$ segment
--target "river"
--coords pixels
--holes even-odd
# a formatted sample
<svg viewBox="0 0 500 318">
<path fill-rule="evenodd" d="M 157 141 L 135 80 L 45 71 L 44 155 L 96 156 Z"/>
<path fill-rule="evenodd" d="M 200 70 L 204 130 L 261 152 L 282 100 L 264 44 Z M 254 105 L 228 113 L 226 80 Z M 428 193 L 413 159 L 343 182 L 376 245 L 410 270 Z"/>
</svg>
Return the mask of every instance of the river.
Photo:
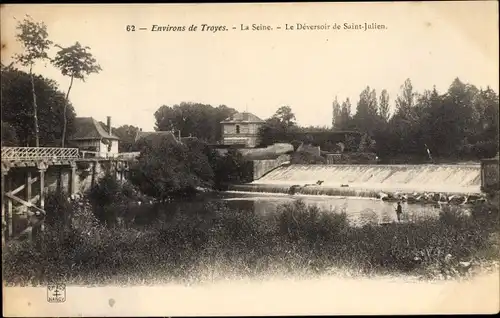
<svg viewBox="0 0 500 318">
<path fill-rule="evenodd" d="M 145 225 L 160 219 L 167 220 L 171 216 L 180 213 L 193 213 L 200 212 L 207 208 L 207 203 L 223 203 L 230 208 L 263 215 L 275 212 L 278 205 L 292 202 L 299 199 L 303 200 L 307 205 L 317 205 L 321 210 L 335 213 L 346 212 L 348 218 L 353 224 L 380 223 L 392 222 L 397 220 L 395 209 L 397 204 L 382 201 L 378 199 L 353 197 L 341 197 L 305 195 L 290 195 L 235 192 L 200 194 L 194 199 L 181 201 L 177 201 L 155 206 L 144 206 L 140 208 L 141 213 L 137 213 L 135 223 Z M 419 218 L 438 217 L 440 209 L 438 205 L 427 205 L 402 203 L 404 219 L 413 220 Z"/>
</svg>

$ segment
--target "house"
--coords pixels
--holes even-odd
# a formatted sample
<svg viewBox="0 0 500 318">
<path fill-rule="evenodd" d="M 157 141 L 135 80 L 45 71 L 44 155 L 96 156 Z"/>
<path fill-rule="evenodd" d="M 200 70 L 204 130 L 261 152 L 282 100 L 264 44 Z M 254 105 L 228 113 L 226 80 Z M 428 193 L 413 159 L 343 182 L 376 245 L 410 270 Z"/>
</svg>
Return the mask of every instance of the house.
<svg viewBox="0 0 500 318">
<path fill-rule="evenodd" d="M 239 145 L 250 148 L 256 147 L 259 143 L 259 132 L 260 128 L 265 122 L 253 114 L 247 112 L 237 113 L 222 121 L 221 120 L 223 145 Z"/>
<path fill-rule="evenodd" d="M 107 158 L 108 157 L 116 157 L 119 152 L 118 148 L 119 138 L 111 132 L 111 117 L 107 116 L 107 127 L 103 127 L 103 125 L 91 117 L 75 117 L 75 133 L 68 138 L 68 141 L 78 147 L 84 156 L 101 157 Z"/>
</svg>

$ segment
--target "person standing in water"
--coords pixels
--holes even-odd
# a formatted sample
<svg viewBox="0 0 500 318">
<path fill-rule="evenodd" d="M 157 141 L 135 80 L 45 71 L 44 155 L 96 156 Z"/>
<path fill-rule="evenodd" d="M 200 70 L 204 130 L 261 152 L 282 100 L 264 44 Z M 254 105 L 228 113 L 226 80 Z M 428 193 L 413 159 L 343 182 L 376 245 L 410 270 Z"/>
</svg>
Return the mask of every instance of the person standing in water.
<svg viewBox="0 0 500 318">
<path fill-rule="evenodd" d="M 402 221 L 401 220 L 402 210 L 401 202 L 398 202 L 397 205 L 396 211 L 398 222 Z"/>
</svg>

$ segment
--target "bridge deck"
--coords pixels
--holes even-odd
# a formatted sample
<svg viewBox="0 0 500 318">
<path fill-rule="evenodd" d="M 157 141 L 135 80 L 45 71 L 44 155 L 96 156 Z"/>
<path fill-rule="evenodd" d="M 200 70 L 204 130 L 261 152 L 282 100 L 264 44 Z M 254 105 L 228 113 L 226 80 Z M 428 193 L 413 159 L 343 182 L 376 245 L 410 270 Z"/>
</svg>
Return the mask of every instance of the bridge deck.
<svg viewBox="0 0 500 318">
<path fill-rule="evenodd" d="M 101 157 L 97 156 L 93 157 L 86 157 L 88 152 L 81 151 L 77 148 L 38 147 L 2 147 L 1 151 L 2 169 L 10 167 L 36 167 L 41 162 L 51 166 L 54 165 L 72 165 L 76 162 L 110 161 L 128 161 L 130 158 L 118 155 L 114 157 Z"/>
</svg>

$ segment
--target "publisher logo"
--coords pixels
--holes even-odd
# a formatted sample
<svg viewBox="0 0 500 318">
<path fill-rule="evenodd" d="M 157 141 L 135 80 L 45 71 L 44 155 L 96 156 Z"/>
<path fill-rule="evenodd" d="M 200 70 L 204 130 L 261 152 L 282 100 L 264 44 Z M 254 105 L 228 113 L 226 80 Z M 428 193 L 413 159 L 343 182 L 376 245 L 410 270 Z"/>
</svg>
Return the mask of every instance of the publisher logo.
<svg viewBox="0 0 500 318">
<path fill-rule="evenodd" d="M 47 286 L 47 301 L 50 303 L 60 303 L 65 302 L 66 298 L 66 286 L 63 284 L 52 284 Z"/>
</svg>

